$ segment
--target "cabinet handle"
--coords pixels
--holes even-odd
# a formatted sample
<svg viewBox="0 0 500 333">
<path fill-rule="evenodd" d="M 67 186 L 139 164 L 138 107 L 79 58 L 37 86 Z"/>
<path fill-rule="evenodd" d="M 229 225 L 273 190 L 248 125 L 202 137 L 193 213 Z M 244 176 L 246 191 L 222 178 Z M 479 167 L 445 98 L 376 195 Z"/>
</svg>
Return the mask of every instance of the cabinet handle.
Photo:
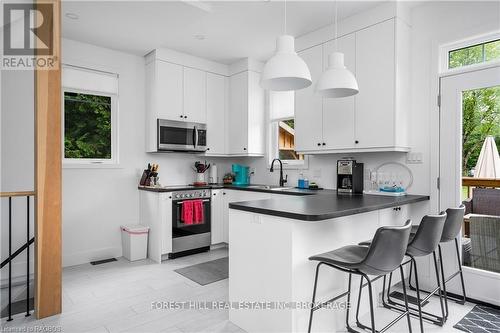
<svg viewBox="0 0 500 333">
<path fill-rule="evenodd" d="M 225 191 L 224 193 L 223 191 L 223 195 L 226 195 Z"/>
<path fill-rule="evenodd" d="M 181 115 L 180 114 L 180 118 L 183 118 L 185 116 Z"/>
<path fill-rule="evenodd" d="M 327 144 L 324 142 L 321 144 L 324 146 Z"/>
<path fill-rule="evenodd" d="M 359 144 L 359 141 L 357 140 L 355 140 L 355 144 Z"/>
<path fill-rule="evenodd" d="M 183 117 L 186 119 L 189 117 L 185 116 Z"/>
<path fill-rule="evenodd" d="M 213 196 L 216 196 L 216 193 L 213 193 Z"/>
<path fill-rule="evenodd" d="M 207 151 L 211 149 L 209 148 L 206 149 Z"/>
<path fill-rule="evenodd" d="M 321 146 L 321 143 L 317 143 L 318 146 Z"/>
<path fill-rule="evenodd" d="M 244 148 L 242 149 L 246 151 L 247 149 L 248 148 Z"/>
</svg>

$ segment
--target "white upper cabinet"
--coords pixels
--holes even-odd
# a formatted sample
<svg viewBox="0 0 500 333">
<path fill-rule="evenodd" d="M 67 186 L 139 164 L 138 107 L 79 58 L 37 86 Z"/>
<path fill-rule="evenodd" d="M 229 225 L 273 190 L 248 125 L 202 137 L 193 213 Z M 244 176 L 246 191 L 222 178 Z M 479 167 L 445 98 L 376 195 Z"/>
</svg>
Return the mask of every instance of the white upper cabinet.
<svg viewBox="0 0 500 333">
<path fill-rule="evenodd" d="M 310 153 L 372 151 L 409 151 L 408 140 L 409 86 L 408 82 L 409 50 L 409 27 L 398 18 L 393 18 L 343 36 L 338 39 L 338 50 L 345 54 L 345 65 L 357 78 L 359 91 L 357 95 L 344 98 L 322 98 L 313 92 L 313 88 L 323 70 L 327 68 L 328 55 L 334 50 L 334 42 L 330 41 L 307 49 L 299 53 L 310 68 L 314 84 L 310 87 L 296 92 L 295 126 L 296 130 L 295 142 L 297 151 Z"/>
<path fill-rule="evenodd" d="M 396 67 L 395 56 L 395 31 L 394 20 L 389 20 L 359 31 L 356 35 L 356 76 L 358 81 L 359 91 L 356 97 L 356 133 L 357 147 L 364 148 L 388 147 L 395 146 L 394 116 L 395 102 L 395 71 Z"/>
<path fill-rule="evenodd" d="M 305 61 L 309 68 L 313 82 L 309 87 L 295 91 L 295 149 L 298 151 L 308 151 L 320 149 L 323 141 L 322 130 L 323 125 L 322 116 L 322 97 L 315 93 L 315 84 L 319 78 L 323 70 L 323 55 L 322 44 L 299 52 L 299 56 Z"/>
<path fill-rule="evenodd" d="M 323 149 L 344 149 L 353 147 L 355 140 L 355 96 L 340 98 L 323 98 L 323 138 Z M 338 51 L 344 53 L 344 64 L 352 73 L 356 73 L 356 37 L 352 34 L 338 38 Z M 324 71 L 328 66 L 328 57 L 335 49 L 335 42 L 331 41 L 324 44 L 323 47 Z"/>
<path fill-rule="evenodd" d="M 250 70 L 244 70 L 229 77 L 229 105 L 227 115 L 228 155 L 239 156 L 263 156 L 265 152 L 266 123 L 265 118 L 265 92 L 260 86 L 260 73 Z"/>
<path fill-rule="evenodd" d="M 206 75 L 207 75 L 205 71 L 187 67 L 184 67 L 183 74 L 183 98 L 184 104 L 183 106 L 184 120 L 197 123 L 206 123 L 207 118 L 206 115 L 207 90 Z"/>
<path fill-rule="evenodd" d="M 183 66 L 178 65 L 162 61 L 158 61 L 155 63 L 149 64 L 155 72 L 153 74 L 155 80 L 152 88 L 154 96 L 153 99 L 155 103 L 153 110 L 159 119 L 181 120 L 184 113 L 183 110 Z"/>
<path fill-rule="evenodd" d="M 206 87 L 207 109 L 207 126 L 208 130 L 207 135 L 207 155 L 223 155 L 227 153 L 227 139 L 226 130 L 227 126 L 226 122 L 227 118 L 227 110 L 229 79 L 224 76 L 210 73 L 206 73 Z"/>
</svg>

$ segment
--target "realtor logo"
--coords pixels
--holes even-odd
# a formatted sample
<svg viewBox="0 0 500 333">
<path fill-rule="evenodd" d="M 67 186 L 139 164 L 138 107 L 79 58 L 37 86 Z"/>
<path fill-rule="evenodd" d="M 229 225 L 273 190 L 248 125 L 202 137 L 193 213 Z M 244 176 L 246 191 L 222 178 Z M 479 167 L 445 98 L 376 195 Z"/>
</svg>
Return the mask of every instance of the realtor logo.
<svg viewBox="0 0 500 333">
<path fill-rule="evenodd" d="M 3 21 L 4 25 L 3 34 L 3 46 L 2 69 L 54 69 L 55 57 L 53 56 L 54 38 L 54 5 L 50 3 L 39 3 L 35 4 L 27 3 L 7 3 L 3 5 Z"/>
</svg>

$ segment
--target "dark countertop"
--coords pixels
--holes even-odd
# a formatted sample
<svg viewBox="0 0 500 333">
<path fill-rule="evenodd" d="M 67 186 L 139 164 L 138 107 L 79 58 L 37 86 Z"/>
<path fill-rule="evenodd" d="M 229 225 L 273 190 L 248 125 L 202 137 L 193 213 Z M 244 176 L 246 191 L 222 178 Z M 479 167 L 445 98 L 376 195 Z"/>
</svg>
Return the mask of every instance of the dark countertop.
<svg viewBox="0 0 500 333">
<path fill-rule="evenodd" d="M 317 221 L 335 218 L 404 205 L 429 200 L 429 196 L 417 195 L 410 195 L 399 197 L 395 197 L 372 195 L 342 195 L 331 194 L 329 195 L 322 195 L 299 197 L 292 197 L 284 199 L 268 199 L 264 200 L 230 203 L 228 208 L 256 213 L 300 220 L 307 221 Z"/>
<path fill-rule="evenodd" d="M 257 184 L 253 184 L 249 186 L 228 185 L 224 184 L 213 184 L 211 185 L 201 186 L 181 185 L 177 186 L 151 187 L 139 186 L 138 189 L 141 190 L 155 192 L 166 192 L 179 191 L 201 189 L 226 189 L 246 191 L 259 192 L 278 194 L 289 195 L 301 196 L 323 194 L 337 194 L 336 190 L 326 189 L 317 190 L 303 189 L 295 188 L 295 187 L 284 189 L 277 190 L 275 189 L 252 187 L 255 186 L 260 186 Z"/>
</svg>

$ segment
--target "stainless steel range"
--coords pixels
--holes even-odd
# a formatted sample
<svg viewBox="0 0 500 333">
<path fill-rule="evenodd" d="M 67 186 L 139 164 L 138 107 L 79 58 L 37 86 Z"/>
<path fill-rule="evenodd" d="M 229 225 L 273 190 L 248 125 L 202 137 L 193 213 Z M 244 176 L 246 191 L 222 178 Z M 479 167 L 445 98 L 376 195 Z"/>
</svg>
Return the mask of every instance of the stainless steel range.
<svg viewBox="0 0 500 333">
<path fill-rule="evenodd" d="M 181 256 L 205 251 L 209 250 L 211 242 L 211 193 L 210 189 L 194 189 L 192 190 L 176 191 L 172 193 L 172 253 L 168 254 L 169 258 L 173 258 Z M 199 210 L 194 214 L 196 204 L 201 209 L 201 213 Z M 194 211 L 185 213 L 186 209 Z M 190 218 L 189 214 L 197 215 Z"/>
</svg>

